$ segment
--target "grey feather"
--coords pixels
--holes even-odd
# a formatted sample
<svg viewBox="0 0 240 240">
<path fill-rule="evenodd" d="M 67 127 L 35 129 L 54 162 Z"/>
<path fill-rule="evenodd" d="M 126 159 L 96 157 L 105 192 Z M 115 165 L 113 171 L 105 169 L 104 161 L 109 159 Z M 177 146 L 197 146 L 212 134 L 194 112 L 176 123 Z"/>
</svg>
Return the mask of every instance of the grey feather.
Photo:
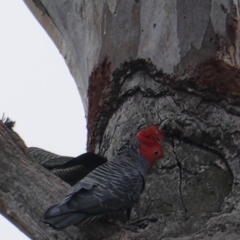
<svg viewBox="0 0 240 240">
<path fill-rule="evenodd" d="M 106 159 L 93 153 L 89 152 L 83 154 L 77 157 L 73 157 L 61 156 L 58 155 L 39 148 L 34 147 L 30 147 L 28 150 L 29 155 L 39 164 L 51 171 L 57 176 L 72 186 L 76 183 L 83 178 L 93 170 L 108 161 Z"/>
<path fill-rule="evenodd" d="M 53 169 L 62 165 L 66 163 L 70 160 L 74 158 L 73 157 L 61 156 L 47 151 L 39 148 L 34 147 L 30 147 L 29 149 L 28 147 L 28 154 L 39 164 L 48 169 Z"/>
<path fill-rule="evenodd" d="M 109 161 L 94 170 L 72 187 L 70 192 L 59 205 L 54 207 L 59 209 L 57 213 L 51 211 L 52 208 L 48 209 L 44 215 L 43 221 L 58 229 L 59 224 L 59 219 L 62 217 L 61 229 L 69 226 L 72 213 L 74 219 L 73 222 L 76 221 L 76 213 L 80 214 L 78 220 L 83 223 L 84 222 L 110 215 L 113 213 L 131 208 L 138 200 L 143 190 L 145 183 L 144 179 L 148 171 L 149 167 L 146 160 L 141 156 L 137 150 L 138 148 L 138 142 L 134 137 L 130 142 L 120 149 L 116 157 L 111 161 Z M 65 219 L 66 214 L 70 214 L 68 220 Z"/>
</svg>

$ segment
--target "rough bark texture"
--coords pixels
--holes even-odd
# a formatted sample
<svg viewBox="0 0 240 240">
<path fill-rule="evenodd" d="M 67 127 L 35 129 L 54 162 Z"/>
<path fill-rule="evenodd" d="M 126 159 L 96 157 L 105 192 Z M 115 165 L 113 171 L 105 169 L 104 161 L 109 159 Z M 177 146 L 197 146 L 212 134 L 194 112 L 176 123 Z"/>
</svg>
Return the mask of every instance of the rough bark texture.
<svg viewBox="0 0 240 240">
<path fill-rule="evenodd" d="M 232 66 L 239 67 L 239 21 L 238 0 L 213 0 L 209 1 L 201 0 L 194 1 L 182 0 L 151 0 L 147 1 L 135 0 L 125 1 L 107 0 L 89 1 L 79 0 L 75 1 L 63 0 L 56 1 L 44 0 L 24 0 L 30 9 L 49 34 L 59 49 L 66 61 L 79 89 L 86 112 L 88 108 L 88 97 L 87 97 L 89 78 L 95 66 L 102 63 L 107 54 L 111 63 L 113 71 L 125 61 L 138 58 L 150 58 L 157 67 L 170 74 L 183 71 L 187 67 L 193 67 L 213 57 L 220 58 Z"/>
<path fill-rule="evenodd" d="M 145 70 L 133 72 L 123 81 L 119 97 L 124 99 L 113 114 L 106 126 L 100 148 L 100 153 L 110 156 L 117 152 L 117 146 L 113 144 L 110 145 L 111 139 L 123 139 L 127 137 L 132 128 L 136 129 L 139 125 L 159 124 L 166 133 L 166 140 L 164 146 L 165 156 L 152 171 L 148 179 L 145 190 L 137 206 L 137 218 L 145 218 L 141 225 L 143 229 L 137 233 L 130 233 L 122 235 L 117 234 L 107 239 L 110 239 L 132 239 L 170 239 L 166 237 L 185 237 L 189 235 L 189 239 L 198 239 L 196 232 L 203 231 L 200 236 L 206 239 L 219 239 L 224 236 L 228 239 L 234 239 L 231 234 L 236 234 L 235 229 L 238 224 L 238 218 L 239 212 L 238 207 L 240 190 L 238 186 L 239 176 L 239 124 L 239 100 L 231 96 L 231 92 L 222 91 L 219 95 L 218 90 L 210 92 L 207 88 L 202 91 L 191 87 L 191 73 L 181 79 L 169 79 L 170 84 L 165 84 L 168 80 L 166 75 L 158 77 L 162 74 L 154 71 L 152 73 Z M 134 127 L 126 122 L 136 122 Z M 217 79 L 221 77 L 216 74 Z"/>
<path fill-rule="evenodd" d="M 35 163 L 26 153 L 26 147 L 25 145 L 18 135 L 8 128 L 0 121 L 0 191 L 0 210 L 3 215 L 13 223 L 17 225 L 17 227 L 32 239 L 77 239 L 75 235 L 79 234 L 77 229 L 70 229 L 64 232 L 57 232 L 45 226 L 41 221 L 42 214 L 46 208 L 60 200 L 65 195 L 69 188 L 66 184 L 52 174 Z"/>
<path fill-rule="evenodd" d="M 147 181 L 146 188 L 132 215 L 132 219 L 137 218 L 136 224 L 139 228 L 137 232 L 131 232 L 108 223 L 93 223 L 79 227 L 73 227 L 61 233 L 56 232 L 41 224 L 32 226 L 28 221 L 37 222 L 45 208 L 59 200 L 67 188 L 59 185 L 60 181 L 32 163 L 20 150 L 13 151 L 14 147 L 5 137 L 1 138 L 1 162 L 11 169 L 20 169 L 18 174 L 15 170 L 1 172 L 2 186 L 0 194 L 2 212 L 9 217 L 9 208 L 17 215 L 11 220 L 34 238 L 39 239 L 195 239 L 239 239 L 240 205 L 240 146 L 240 111 L 239 32 L 239 2 L 234 0 L 189 1 L 185 0 L 116 1 L 112 0 L 84 1 L 54 0 L 24 0 L 54 41 L 65 58 L 80 91 L 88 118 L 88 148 L 109 158 L 114 155 L 125 140 L 140 127 L 156 123 L 165 131 L 166 139 L 164 146 L 165 157 L 153 169 Z M 1 136 L 7 130 L 2 127 Z M 6 157 L 14 160 L 6 161 Z"/>
</svg>

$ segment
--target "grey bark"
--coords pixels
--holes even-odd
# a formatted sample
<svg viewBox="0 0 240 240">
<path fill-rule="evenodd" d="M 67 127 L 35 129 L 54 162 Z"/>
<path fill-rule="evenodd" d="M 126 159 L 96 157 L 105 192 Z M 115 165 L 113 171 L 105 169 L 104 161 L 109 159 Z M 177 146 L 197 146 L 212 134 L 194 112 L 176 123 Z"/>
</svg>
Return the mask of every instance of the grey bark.
<svg viewBox="0 0 240 240">
<path fill-rule="evenodd" d="M 239 2 L 231 0 L 193 1 L 161 0 L 141 1 L 102 1 L 74 1 L 24 0 L 56 44 L 66 61 L 79 89 L 88 118 L 88 148 L 111 159 L 125 140 L 140 127 L 157 123 L 165 132 L 164 157 L 153 169 L 147 181 L 146 188 L 132 215 L 138 228 L 136 233 L 107 223 L 93 223 L 79 227 L 73 227 L 60 233 L 52 230 L 38 222 L 43 211 L 50 205 L 58 202 L 67 190 L 66 186 L 59 185 L 60 181 L 38 167 L 19 150 L 13 151 L 15 145 L 2 137 L 1 152 L 5 157 L 1 157 L 1 163 L 12 169 L 10 175 L 5 171 L 1 173 L 2 184 L 0 190 L 1 201 L 4 208 L 0 211 L 9 217 L 9 208 L 17 215 L 12 221 L 35 239 L 184 239 L 239 239 L 240 193 L 239 181 L 240 131 L 240 123 L 239 46 Z M 10 156 L 19 162 L 6 161 Z"/>
<path fill-rule="evenodd" d="M 69 187 L 63 182 L 48 171 L 35 163 L 26 153 L 26 147 L 25 145 L 18 135 L 8 128 L 0 120 L 0 161 L 1 165 L 0 172 L 0 212 L 13 223 L 17 225 L 17 227 L 32 239 L 56 239 L 57 235 L 59 239 L 73 239 L 76 234 L 76 230 L 57 233 L 49 228 L 46 228 L 41 221 L 42 214 L 46 207 L 59 201 L 65 194 Z"/>
</svg>

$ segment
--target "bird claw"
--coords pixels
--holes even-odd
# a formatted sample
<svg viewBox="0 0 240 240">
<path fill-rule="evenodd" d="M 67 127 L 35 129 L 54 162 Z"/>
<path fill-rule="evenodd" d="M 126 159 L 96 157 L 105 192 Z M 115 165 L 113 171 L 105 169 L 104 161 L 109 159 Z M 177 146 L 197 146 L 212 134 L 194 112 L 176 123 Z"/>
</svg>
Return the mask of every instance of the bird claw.
<svg viewBox="0 0 240 240">
<path fill-rule="evenodd" d="M 138 230 L 146 228 L 148 226 L 150 222 L 154 222 L 158 221 L 158 218 L 155 216 L 150 216 L 142 218 L 129 221 L 123 226 L 126 230 L 133 232 L 138 232 Z"/>
</svg>

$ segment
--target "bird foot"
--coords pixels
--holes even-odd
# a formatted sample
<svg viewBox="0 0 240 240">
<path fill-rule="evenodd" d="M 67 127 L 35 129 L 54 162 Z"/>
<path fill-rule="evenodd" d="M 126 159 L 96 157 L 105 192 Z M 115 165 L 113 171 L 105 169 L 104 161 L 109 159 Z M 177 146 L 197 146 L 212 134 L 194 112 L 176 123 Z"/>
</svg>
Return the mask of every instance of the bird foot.
<svg viewBox="0 0 240 240">
<path fill-rule="evenodd" d="M 136 219 L 129 221 L 123 226 L 123 228 L 129 231 L 134 232 L 138 232 L 138 230 L 146 228 L 149 224 L 151 222 L 157 222 L 158 220 L 159 219 L 155 216 L 147 216 L 147 217 Z"/>
</svg>

